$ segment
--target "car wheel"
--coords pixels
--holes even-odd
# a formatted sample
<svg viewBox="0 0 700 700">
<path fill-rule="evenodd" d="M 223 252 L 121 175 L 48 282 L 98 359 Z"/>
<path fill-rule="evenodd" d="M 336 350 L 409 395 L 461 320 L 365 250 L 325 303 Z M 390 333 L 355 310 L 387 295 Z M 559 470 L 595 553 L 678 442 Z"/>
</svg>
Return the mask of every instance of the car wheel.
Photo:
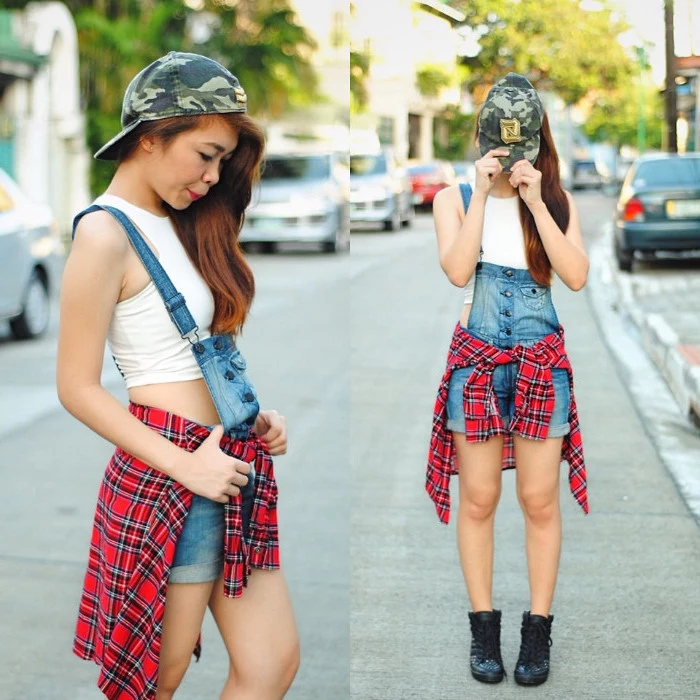
<svg viewBox="0 0 700 700">
<path fill-rule="evenodd" d="M 617 239 L 615 242 L 615 256 L 617 261 L 618 267 L 621 271 L 632 272 L 633 262 L 633 251 L 622 248 Z"/>
<path fill-rule="evenodd" d="M 350 239 L 349 230 L 341 226 L 336 230 L 334 238 L 332 240 L 323 242 L 322 247 L 323 252 L 328 253 L 347 252 L 350 247 Z"/>
<path fill-rule="evenodd" d="M 397 203 L 395 203 L 391 218 L 385 221 L 384 222 L 384 230 L 393 232 L 398 231 L 401 227 L 401 214 Z"/>
<path fill-rule="evenodd" d="M 415 210 L 413 204 L 409 203 L 406 213 L 406 218 L 402 222 L 402 226 L 406 228 L 411 227 L 415 216 Z"/>
<path fill-rule="evenodd" d="M 50 301 L 47 286 L 38 271 L 35 270 L 32 274 L 25 294 L 22 313 L 10 321 L 10 328 L 15 338 L 21 340 L 39 337 L 47 330 L 49 324 L 50 308 Z"/>
</svg>

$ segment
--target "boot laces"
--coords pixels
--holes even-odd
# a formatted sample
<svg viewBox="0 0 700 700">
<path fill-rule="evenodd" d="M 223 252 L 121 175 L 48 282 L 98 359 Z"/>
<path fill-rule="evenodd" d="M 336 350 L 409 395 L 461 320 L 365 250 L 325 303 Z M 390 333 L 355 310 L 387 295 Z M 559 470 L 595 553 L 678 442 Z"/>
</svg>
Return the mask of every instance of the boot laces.
<svg viewBox="0 0 700 700">
<path fill-rule="evenodd" d="M 548 648 L 552 646 L 552 640 L 546 622 L 542 620 L 531 620 L 523 624 L 520 656 L 522 664 L 538 664 L 546 661 Z"/>
<path fill-rule="evenodd" d="M 493 659 L 501 661 L 500 648 L 500 638 L 498 625 L 487 622 L 482 622 L 472 619 L 471 622 L 472 632 L 476 640 L 478 640 L 481 654 L 484 659 Z"/>
</svg>

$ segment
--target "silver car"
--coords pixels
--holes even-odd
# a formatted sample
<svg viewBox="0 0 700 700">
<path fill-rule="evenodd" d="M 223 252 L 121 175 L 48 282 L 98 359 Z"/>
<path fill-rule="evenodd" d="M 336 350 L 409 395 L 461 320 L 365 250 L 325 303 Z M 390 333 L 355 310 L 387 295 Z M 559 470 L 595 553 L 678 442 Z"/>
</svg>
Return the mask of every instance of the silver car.
<svg viewBox="0 0 700 700">
<path fill-rule="evenodd" d="M 413 220 L 414 212 L 410 179 L 404 170 L 396 166 L 388 152 L 366 153 L 352 153 L 350 159 L 350 177 L 351 193 L 350 216 L 352 224 L 368 224 L 381 225 L 386 231 L 397 231 L 403 226 L 409 226 Z"/>
<path fill-rule="evenodd" d="M 9 326 L 16 339 L 27 339 L 40 336 L 47 330 L 50 318 L 50 299 L 57 292 L 64 259 L 63 248 L 58 229 L 49 209 L 30 201 L 4 170 L 0 169 L 0 319 L 9 320 Z"/>
<path fill-rule="evenodd" d="M 315 151 L 267 155 L 264 163 L 260 189 L 254 193 L 239 240 L 245 246 L 251 243 L 261 244 L 267 252 L 272 252 L 279 243 L 317 243 L 328 253 L 348 249 L 350 240 L 349 221 L 349 172 L 347 164 L 347 156 L 340 153 Z"/>
</svg>

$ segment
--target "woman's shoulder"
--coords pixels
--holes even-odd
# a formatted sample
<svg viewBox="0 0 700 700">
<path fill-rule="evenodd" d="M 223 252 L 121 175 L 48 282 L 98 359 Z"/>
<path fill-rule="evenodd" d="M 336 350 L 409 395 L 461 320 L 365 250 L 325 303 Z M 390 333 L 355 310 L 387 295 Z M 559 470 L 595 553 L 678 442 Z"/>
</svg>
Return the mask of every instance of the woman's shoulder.
<svg viewBox="0 0 700 700">
<path fill-rule="evenodd" d="M 442 189 L 436 193 L 433 203 L 433 206 L 446 206 L 457 205 L 461 206 L 462 198 L 461 187 L 458 183 L 457 185 L 452 185 Z"/>
<path fill-rule="evenodd" d="M 96 210 L 83 215 L 76 224 L 73 244 L 88 247 L 97 252 L 101 251 L 105 253 L 120 254 L 126 254 L 129 245 L 128 240 L 121 226 L 111 214 L 104 210 Z"/>
</svg>

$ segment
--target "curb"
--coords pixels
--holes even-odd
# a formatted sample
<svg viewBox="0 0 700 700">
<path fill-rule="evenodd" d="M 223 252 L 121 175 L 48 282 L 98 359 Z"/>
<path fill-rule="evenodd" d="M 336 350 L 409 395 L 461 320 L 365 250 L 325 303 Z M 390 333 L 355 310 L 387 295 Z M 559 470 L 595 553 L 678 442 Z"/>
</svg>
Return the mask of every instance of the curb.
<svg viewBox="0 0 700 700">
<path fill-rule="evenodd" d="M 628 273 L 620 273 L 615 264 L 614 260 L 610 260 L 610 273 L 618 295 L 618 306 L 624 310 L 640 332 L 642 345 L 664 378 L 683 413 L 700 425 L 700 347 L 683 344 L 675 331 L 662 315 L 657 313 L 645 313 L 635 299 Z"/>
</svg>

